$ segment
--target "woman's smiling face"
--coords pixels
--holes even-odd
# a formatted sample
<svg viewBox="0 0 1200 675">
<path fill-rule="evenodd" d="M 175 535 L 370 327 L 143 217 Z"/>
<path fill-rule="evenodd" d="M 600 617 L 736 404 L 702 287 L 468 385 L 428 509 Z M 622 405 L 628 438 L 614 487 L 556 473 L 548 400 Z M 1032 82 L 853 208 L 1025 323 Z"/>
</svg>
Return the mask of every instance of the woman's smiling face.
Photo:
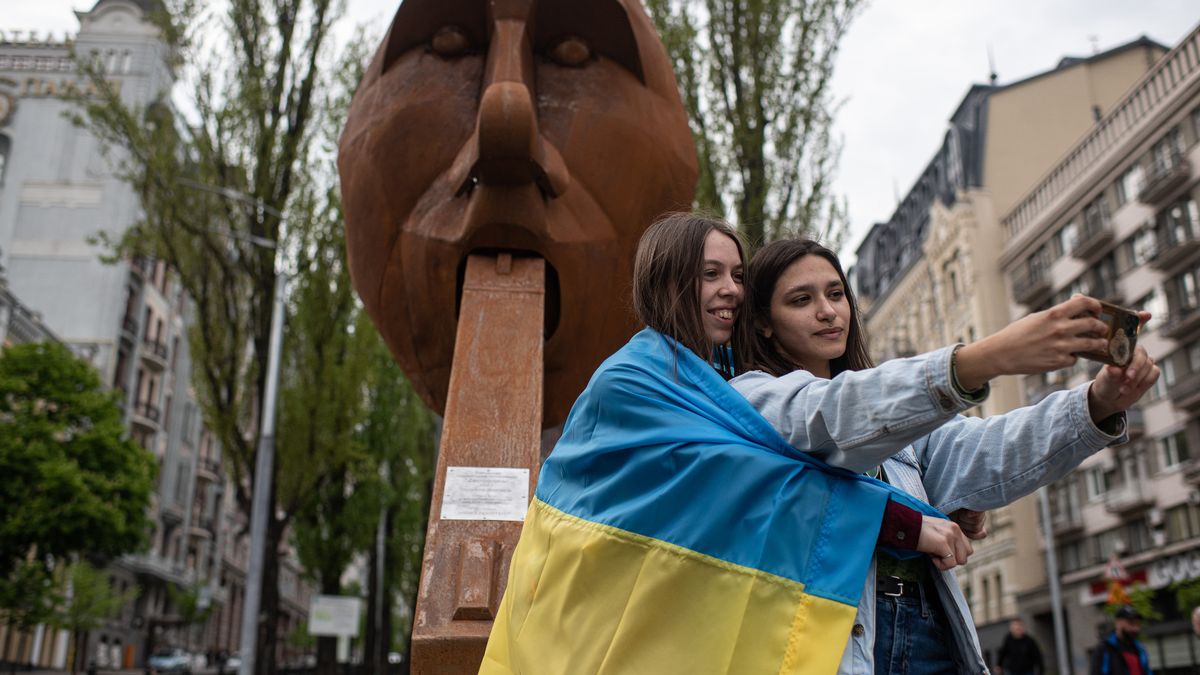
<svg viewBox="0 0 1200 675">
<path fill-rule="evenodd" d="M 821 256 L 809 254 L 793 262 L 779 278 L 772 292 L 769 316 L 760 324 L 765 335 L 776 342 L 781 352 L 796 364 L 817 375 L 829 377 L 829 362 L 845 354 L 851 317 L 851 308 L 842 279 L 831 263 Z"/>
<path fill-rule="evenodd" d="M 745 296 L 743 281 L 743 262 L 737 245 L 733 239 L 721 232 L 714 230 L 709 233 L 705 240 L 702 272 L 699 284 L 699 299 L 706 336 L 713 345 L 725 344 L 731 340 L 737 315 Z"/>
</svg>

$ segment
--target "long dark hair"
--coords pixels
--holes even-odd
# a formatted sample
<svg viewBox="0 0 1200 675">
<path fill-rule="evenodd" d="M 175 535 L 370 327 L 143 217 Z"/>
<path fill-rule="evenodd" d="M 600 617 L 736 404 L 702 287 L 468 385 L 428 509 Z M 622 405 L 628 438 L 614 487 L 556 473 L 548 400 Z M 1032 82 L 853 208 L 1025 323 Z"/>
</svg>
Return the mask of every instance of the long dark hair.
<svg viewBox="0 0 1200 675">
<path fill-rule="evenodd" d="M 748 317 L 749 289 L 747 285 L 746 299 L 736 315 L 730 350 L 711 343 L 704 328 L 698 290 L 703 271 L 705 241 L 710 232 L 716 231 L 730 237 L 736 243 L 743 266 L 747 268 L 745 248 L 736 230 L 720 218 L 694 213 L 671 213 L 662 217 L 647 229 L 640 239 L 634 263 L 633 304 L 638 319 L 647 326 L 669 336 L 707 362 L 713 362 L 719 372 L 727 379 L 744 369 L 745 344 L 751 339 L 753 331 Z"/>
<path fill-rule="evenodd" d="M 762 324 L 770 320 L 771 299 L 779 279 L 793 263 L 808 255 L 817 255 L 827 260 L 836 271 L 843 285 L 850 310 L 850 316 L 845 353 L 830 361 L 830 375 L 834 376 L 846 370 L 861 370 L 873 367 L 859 315 L 858 306 L 837 255 L 832 251 L 810 239 L 788 239 L 773 242 L 765 246 L 755 254 L 748 269 L 747 280 L 747 305 L 758 323 Z M 755 330 L 743 358 L 752 368 L 762 370 L 778 377 L 803 367 L 782 353 L 773 339 L 765 337 L 760 330 Z"/>
</svg>

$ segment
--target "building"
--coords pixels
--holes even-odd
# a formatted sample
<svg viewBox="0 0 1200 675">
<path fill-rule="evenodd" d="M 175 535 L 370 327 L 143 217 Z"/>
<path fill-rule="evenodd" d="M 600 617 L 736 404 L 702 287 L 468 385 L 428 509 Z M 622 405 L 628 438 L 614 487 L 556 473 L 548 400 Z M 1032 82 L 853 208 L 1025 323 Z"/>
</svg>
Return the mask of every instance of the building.
<svg viewBox="0 0 1200 675">
<path fill-rule="evenodd" d="M 1064 57 L 1055 68 L 1007 85 L 973 85 L 950 118 L 949 128 L 936 154 L 887 222 L 875 225 L 859 248 L 852 278 L 865 310 L 866 326 L 876 360 L 915 354 L 956 342 L 969 342 L 999 330 L 1012 319 L 998 259 L 1005 240 L 1000 218 L 1106 112 L 1113 108 L 1127 89 L 1152 68 L 1166 49 L 1145 37 L 1086 58 Z M 978 543 L 973 559 L 957 573 L 971 606 L 985 657 L 991 664 L 1012 618 L 1024 615 L 1044 646 L 1053 646 L 1049 610 L 1023 610 L 1016 601 L 1023 592 L 1045 586 L 1045 570 L 1037 533 L 1036 499 L 1032 496 L 990 513 L 988 539 Z M 989 415 L 1005 412 L 1022 404 L 1021 383 L 1012 377 L 993 381 L 991 395 L 978 412 Z"/>
<path fill-rule="evenodd" d="M 162 261 L 138 259 L 104 263 L 94 239 L 102 233 L 118 237 L 140 217 L 137 196 L 114 173 L 97 140 L 66 117 L 73 105 L 62 98 L 67 91 L 87 94 L 89 85 L 78 75 L 70 50 L 97 57 L 127 105 L 141 106 L 150 103 L 174 83 L 157 29 L 148 19 L 158 0 L 98 0 L 90 10 L 75 12 L 81 24 L 76 37 L 34 39 L 34 31 L 0 31 L 0 265 L 7 270 L 9 287 L 61 340 L 92 363 L 105 383 L 122 392 L 129 435 L 159 459 L 158 487 L 151 506 L 154 529 L 149 550 L 117 560 L 109 567 L 114 588 L 140 588 L 136 600 L 89 638 L 94 651 L 86 656 L 100 667 L 140 667 L 147 652 L 159 646 L 179 646 L 202 652 L 236 651 L 246 557 L 241 516 L 233 502 L 219 446 L 205 427 L 193 388 L 187 333 L 190 322 L 189 300 Z M 40 628 L 18 653 L 0 654 L 0 659 L 43 667 L 65 668 L 71 647 L 67 635 Z M 308 591 L 292 555 L 281 567 L 283 630 L 292 630 L 307 617 Z M 174 593 L 190 590 L 214 610 L 206 626 L 183 626 Z"/>
<path fill-rule="evenodd" d="M 1053 545 L 1061 575 L 1071 656 L 1078 672 L 1107 622 L 1100 609 L 1105 601 L 1105 571 L 1115 555 L 1132 578 L 1154 590 L 1154 605 L 1165 617 L 1142 628 L 1153 668 L 1158 673 L 1189 673 L 1200 661 L 1200 647 L 1183 612 L 1177 608 L 1171 584 L 1200 578 L 1200 343 L 1200 99 L 1200 27 L 1153 65 L 1019 200 L 1001 211 L 1005 240 L 1000 262 L 1011 291 L 1010 316 L 1018 316 L 1080 292 L 1152 312 L 1154 317 L 1138 340 L 1161 366 L 1163 377 L 1130 417 L 1130 443 L 1099 452 L 1051 490 Z M 1028 402 L 1050 391 L 1085 380 L 1097 367 L 1084 362 L 1072 370 L 1028 379 L 1023 390 Z M 1049 607 L 1048 590 L 1042 585 L 1020 595 L 1021 608 Z"/>
</svg>

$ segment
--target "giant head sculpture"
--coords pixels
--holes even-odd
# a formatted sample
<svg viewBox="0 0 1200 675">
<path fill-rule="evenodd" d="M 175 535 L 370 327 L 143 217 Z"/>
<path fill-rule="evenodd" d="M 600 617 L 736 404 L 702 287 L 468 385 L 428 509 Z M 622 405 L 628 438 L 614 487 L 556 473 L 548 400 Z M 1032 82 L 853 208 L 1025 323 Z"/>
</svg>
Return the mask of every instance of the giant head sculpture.
<svg viewBox="0 0 1200 675">
<path fill-rule="evenodd" d="M 559 424 L 596 366 L 636 329 L 629 302 L 632 263 L 639 236 L 658 214 L 690 206 L 697 172 L 693 144 L 668 57 L 638 0 L 404 0 L 356 93 L 340 143 L 339 158 L 351 275 L 370 315 L 425 402 L 440 413 L 444 408 L 454 347 L 457 302 L 466 258 L 469 253 L 506 251 L 543 257 L 547 263 L 544 426 Z"/>
</svg>

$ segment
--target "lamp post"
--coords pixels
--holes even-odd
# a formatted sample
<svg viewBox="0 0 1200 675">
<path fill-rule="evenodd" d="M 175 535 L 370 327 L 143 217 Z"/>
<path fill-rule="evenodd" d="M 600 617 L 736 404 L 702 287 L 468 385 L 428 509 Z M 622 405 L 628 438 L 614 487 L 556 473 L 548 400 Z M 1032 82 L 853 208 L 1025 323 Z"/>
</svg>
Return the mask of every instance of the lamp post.
<svg viewBox="0 0 1200 675">
<path fill-rule="evenodd" d="M 286 275 L 276 263 L 276 281 L 272 309 L 266 382 L 260 420 L 260 432 L 257 446 L 250 521 L 250 555 L 247 572 L 240 636 L 239 654 L 242 659 L 238 675 L 254 675 L 257 657 L 257 636 L 261 601 L 267 518 L 271 508 L 270 497 L 273 479 L 273 464 L 275 444 L 275 426 L 281 354 Z M 182 184 L 257 208 L 284 221 L 283 213 L 251 196 L 231 189 L 183 179 Z M 264 248 L 277 248 L 277 242 L 263 237 L 230 231 L 222 231 L 227 235 Z"/>
</svg>

